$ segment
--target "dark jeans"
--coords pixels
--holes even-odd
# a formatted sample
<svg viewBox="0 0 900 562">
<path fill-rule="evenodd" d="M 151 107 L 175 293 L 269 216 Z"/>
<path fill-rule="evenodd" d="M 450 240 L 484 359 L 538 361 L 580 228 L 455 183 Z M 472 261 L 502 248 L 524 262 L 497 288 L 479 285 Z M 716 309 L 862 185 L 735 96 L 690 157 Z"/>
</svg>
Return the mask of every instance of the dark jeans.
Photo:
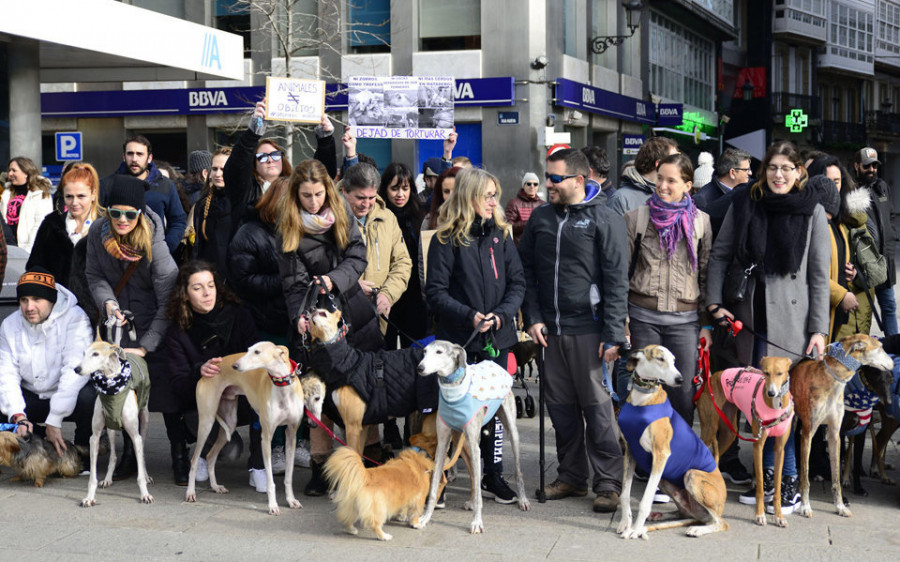
<svg viewBox="0 0 900 562">
<path fill-rule="evenodd" d="M 897 308 L 896 299 L 894 293 L 894 286 L 875 289 L 875 293 L 884 324 L 884 329 L 885 335 L 896 335 L 900 330 L 898 330 Z"/>
<path fill-rule="evenodd" d="M 92 429 L 91 425 L 96 397 L 96 391 L 92 383 L 87 383 L 79 392 L 74 410 L 64 421 L 74 422 L 76 426 L 74 438 L 75 445 L 88 447 Z M 26 404 L 25 413 L 32 424 L 44 423 L 50 412 L 50 399 L 42 399 L 36 394 L 23 388 L 21 391 Z"/>
</svg>

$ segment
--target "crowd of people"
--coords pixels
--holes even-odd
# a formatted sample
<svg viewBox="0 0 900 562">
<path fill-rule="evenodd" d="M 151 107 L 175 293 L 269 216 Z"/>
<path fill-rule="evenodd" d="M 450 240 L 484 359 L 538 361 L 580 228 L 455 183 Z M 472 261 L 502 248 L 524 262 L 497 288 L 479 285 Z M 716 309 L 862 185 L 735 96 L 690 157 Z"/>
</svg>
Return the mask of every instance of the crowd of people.
<svg viewBox="0 0 900 562">
<path fill-rule="evenodd" d="M 691 425 L 697 352 L 729 343 L 721 336 L 723 318 L 740 319 L 747 328 L 732 343 L 731 362 L 755 366 L 766 353 L 788 354 L 796 362 L 845 334 L 871 329 L 873 313 L 886 334 L 897 334 L 890 191 L 878 174 L 878 153 L 868 146 L 855 153 L 852 175 L 835 156 L 817 152 L 804 156 L 789 141 L 772 144 L 753 174 L 750 154 L 730 147 L 715 160 L 705 156 L 698 171 L 671 138 L 650 137 L 613 186 L 607 154 L 600 148 L 552 147 L 543 178 L 529 171 L 503 209 L 500 179 L 454 154 L 455 132 L 443 142 L 443 156 L 424 162 L 424 189 L 417 192 L 413 170 L 401 162 L 389 163 L 381 174 L 370 158 L 358 152 L 349 127 L 340 139 L 345 155 L 340 165 L 333 124 L 323 115 L 314 156 L 293 167 L 278 140 L 265 136 L 265 102 L 260 102 L 234 147 L 191 153 L 189 179 L 153 159 L 151 142 L 138 135 L 123 143 L 123 162 L 116 172 L 104 178 L 87 162 L 66 166 L 56 196 L 28 157 L 12 158 L 0 208 L 3 215 L 1 267 L 7 243 L 30 251 L 25 273 L 18 282 L 19 309 L 0 326 L 0 410 L 23 436 L 32 431 L 45 436 L 58 449 L 87 444 L 95 388 L 74 370 L 97 329 L 122 324 L 120 347 L 150 372 L 150 410 L 161 413 L 170 443 L 174 482 L 186 485 L 196 425 L 195 383 L 219 372 L 221 358 L 263 339 L 290 346 L 292 358 L 304 363 L 308 347 L 308 307 L 322 292 L 333 295 L 349 321 L 348 344 L 364 351 L 404 348 L 429 335 L 465 346 L 469 362 L 492 360 L 507 368 L 511 347 L 526 337 L 545 347 L 544 397 L 556 436 L 558 475 L 542 492 L 551 500 L 594 493 L 593 510 L 610 513 L 618 507 L 623 467 L 614 400 L 626 398 L 628 376 L 607 368 L 631 349 L 659 343 L 672 351 L 685 384 L 665 389 L 675 411 Z M 312 469 L 304 492 L 319 496 L 328 490 L 321 470 L 334 445 L 324 429 L 306 428 L 296 459 L 284 459 L 284 434 L 276 434 L 272 456 L 276 471 L 291 461 Z M 484 494 L 506 504 L 517 500 L 502 474 L 502 424 L 494 417 L 483 430 Z M 241 403 L 239 422 L 249 425 L 249 480 L 258 491 L 266 492 L 258 419 L 247 403 Z M 408 439 L 393 421 L 368 437 L 365 455 L 376 460 Z M 792 436 L 783 467 L 782 507 L 788 514 L 799 500 Z M 752 481 L 734 447 L 720 459 L 723 474 L 737 484 Z M 867 235 L 887 269 L 882 277 L 851 241 Z M 128 439 L 113 478 L 128 478 L 137 472 L 134 450 Z M 747 273 L 741 299 L 732 295 L 734 271 Z M 771 439 L 765 452 L 766 486 L 772 486 Z M 63 420 L 75 421 L 74 441 L 62 437 Z M 731 365 L 725 352 L 716 354 L 719 369 Z M 753 488 L 740 501 L 756 502 Z"/>
</svg>

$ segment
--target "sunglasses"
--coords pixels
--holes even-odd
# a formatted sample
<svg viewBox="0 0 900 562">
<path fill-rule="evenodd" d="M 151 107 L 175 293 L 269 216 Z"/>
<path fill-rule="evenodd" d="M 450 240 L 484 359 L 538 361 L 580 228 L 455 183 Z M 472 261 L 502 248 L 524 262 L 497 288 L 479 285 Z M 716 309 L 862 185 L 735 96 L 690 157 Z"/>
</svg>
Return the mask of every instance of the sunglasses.
<svg viewBox="0 0 900 562">
<path fill-rule="evenodd" d="M 872 162 L 874 163 L 867 164 L 860 166 L 864 169 L 877 169 L 878 167 L 878 163 L 876 162 Z"/>
<path fill-rule="evenodd" d="M 537 186 L 540 185 L 536 182 L 526 182 L 525 185 L 528 186 Z"/>
<path fill-rule="evenodd" d="M 110 208 L 106 210 L 108 214 L 111 219 L 118 220 L 124 216 L 128 221 L 132 221 L 136 220 L 141 213 L 141 210 L 130 210 L 126 211 Z"/>
<path fill-rule="evenodd" d="M 545 172 L 545 178 L 549 180 L 554 184 L 558 184 L 568 179 L 578 177 L 580 174 L 567 175 L 551 174 Z"/>
<path fill-rule="evenodd" d="M 256 159 L 261 163 L 267 163 L 270 159 L 274 162 L 280 161 L 282 158 L 282 152 L 278 150 L 268 153 L 263 152 L 255 154 Z"/>
</svg>

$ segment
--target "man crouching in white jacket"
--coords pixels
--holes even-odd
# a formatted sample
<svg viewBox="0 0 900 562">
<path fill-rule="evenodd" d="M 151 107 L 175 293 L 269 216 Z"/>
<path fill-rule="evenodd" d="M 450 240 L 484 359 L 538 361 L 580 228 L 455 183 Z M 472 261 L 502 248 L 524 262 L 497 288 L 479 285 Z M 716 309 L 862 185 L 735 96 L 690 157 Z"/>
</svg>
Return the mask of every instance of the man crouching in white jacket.
<svg viewBox="0 0 900 562">
<path fill-rule="evenodd" d="M 55 283 L 54 276 L 45 270 L 37 267 L 21 275 L 17 287 L 19 310 L 8 316 L 0 326 L 0 411 L 17 425 L 17 434 L 24 436 L 36 430 L 41 434 L 40 422 L 46 425 L 46 437 L 60 453 L 67 448 L 61 430 L 62 421 L 74 421 L 76 425 L 74 444 L 88 447 L 91 430 L 91 423 L 96 393 L 88 378 L 77 375 L 73 370 L 83 358 L 84 351 L 91 342 L 91 329 L 88 317 L 77 304 L 77 299 L 68 289 Z"/>
</svg>

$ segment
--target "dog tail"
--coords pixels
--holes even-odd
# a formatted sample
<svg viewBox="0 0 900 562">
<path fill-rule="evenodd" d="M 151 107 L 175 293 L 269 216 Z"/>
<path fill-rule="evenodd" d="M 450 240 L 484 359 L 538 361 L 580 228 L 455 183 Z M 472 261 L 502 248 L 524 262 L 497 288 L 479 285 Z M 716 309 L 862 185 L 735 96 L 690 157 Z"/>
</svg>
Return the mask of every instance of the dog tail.
<svg viewBox="0 0 900 562">
<path fill-rule="evenodd" d="M 339 504 L 357 496 L 359 491 L 367 482 L 366 468 L 360 455 L 350 447 L 341 447 L 334 451 L 324 466 L 324 475 L 330 483 L 332 490 L 336 492 L 334 498 L 335 503 Z"/>
</svg>

